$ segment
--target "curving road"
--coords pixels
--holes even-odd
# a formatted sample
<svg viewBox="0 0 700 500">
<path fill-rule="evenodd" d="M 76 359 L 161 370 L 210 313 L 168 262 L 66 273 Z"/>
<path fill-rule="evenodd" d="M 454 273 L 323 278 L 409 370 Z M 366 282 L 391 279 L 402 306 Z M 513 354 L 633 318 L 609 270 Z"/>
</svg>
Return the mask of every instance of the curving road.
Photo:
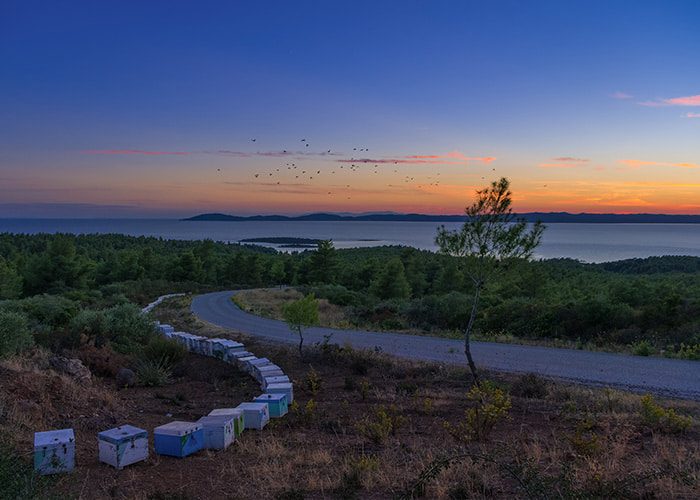
<svg viewBox="0 0 700 500">
<path fill-rule="evenodd" d="M 607 386 L 643 393 L 647 392 L 688 399 L 700 400 L 700 362 L 658 358 L 651 358 L 605 353 L 482 342 L 472 342 L 472 353 L 477 364 L 487 369 L 516 373 L 535 373 L 546 378 L 563 380 L 590 385 Z M 304 331 L 304 341 L 310 343 L 323 341 L 324 336 L 332 335 L 331 342 L 341 345 L 349 344 L 354 348 L 370 348 L 379 347 L 383 352 L 400 357 L 453 364 L 465 365 L 463 341 L 447 339 L 378 332 L 370 332 L 314 327 Z M 260 317 L 244 312 L 234 304 L 231 297 L 236 291 L 226 291 L 197 296 L 192 300 L 191 311 L 202 319 L 222 327 L 283 342 L 298 344 L 298 337 L 292 333 L 285 322 Z"/>
</svg>

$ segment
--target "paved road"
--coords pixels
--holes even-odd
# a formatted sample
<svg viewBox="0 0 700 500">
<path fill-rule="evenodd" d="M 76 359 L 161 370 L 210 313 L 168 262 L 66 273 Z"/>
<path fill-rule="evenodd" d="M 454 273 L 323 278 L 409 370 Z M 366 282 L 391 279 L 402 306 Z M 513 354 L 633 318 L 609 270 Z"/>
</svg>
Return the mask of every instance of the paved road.
<svg viewBox="0 0 700 500">
<path fill-rule="evenodd" d="M 615 354 L 482 342 L 472 342 L 472 354 L 478 365 L 488 369 L 516 373 L 536 373 L 546 378 L 563 380 L 591 385 L 608 386 L 642 393 L 646 392 L 690 399 L 700 400 L 700 362 L 658 358 L 650 358 Z M 380 347 L 383 352 L 401 357 L 446 363 L 464 365 L 463 342 L 456 340 L 376 332 L 368 332 L 315 327 L 307 330 L 304 335 L 305 344 L 323 341 L 325 335 L 332 335 L 331 342 L 341 345 L 348 344 L 355 348 L 366 348 Z M 197 296 L 192 300 L 191 311 L 204 320 L 222 327 L 257 336 L 298 344 L 298 338 L 284 322 L 258 317 L 244 312 L 232 302 L 231 297 L 235 291 L 226 291 Z"/>
</svg>

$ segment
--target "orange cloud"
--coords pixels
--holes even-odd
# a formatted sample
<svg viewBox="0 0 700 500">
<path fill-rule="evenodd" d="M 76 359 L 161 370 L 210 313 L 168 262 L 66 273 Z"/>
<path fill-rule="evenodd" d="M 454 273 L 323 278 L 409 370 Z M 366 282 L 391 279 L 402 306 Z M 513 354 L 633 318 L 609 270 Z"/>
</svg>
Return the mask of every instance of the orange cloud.
<svg viewBox="0 0 700 500">
<path fill-rule="evenodd" d="M 689 112 L 680 116 L 684 117 L 689 118 L 698 118 L 700 117 L 700 113 L 695 113 Z"/>
<path fill-rule="evenodd" d="M 627 165 L 627 167 L 618 167 L 617 170 L 625 170 L 636 169 L 640 168 L 644 166 L 667 166 L 671 167 L 692 168 L 700 168 L 700 165 L 689 163 L 666 163 L 646 161 L 636 160 L 618 160 L 618 163 L 621 163 Z"/>
<path fill-rule="evenodd" d="M 663 99 L 658 99 L 655 101 L 643 101 L 638 104 L 651 107 L 660 106 L 700 106 L 700 95 L 696 95 L 694 96 L 688 96 L 675 98 Z"/>
</svg>

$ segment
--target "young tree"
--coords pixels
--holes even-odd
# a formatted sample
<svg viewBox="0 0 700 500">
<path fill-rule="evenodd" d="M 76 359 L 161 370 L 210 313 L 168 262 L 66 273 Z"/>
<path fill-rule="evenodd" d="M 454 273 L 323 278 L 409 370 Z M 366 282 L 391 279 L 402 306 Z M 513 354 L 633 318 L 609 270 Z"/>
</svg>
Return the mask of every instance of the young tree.
<svg viewBox="0 0 700 500">
<path fill-rule="evenodd" d="M 312 293 L 296 301 L 282 305 L 282 312 L 284 319 L 287 323 L 292 331 L 298 334 L 300 339 L 299 346 L 299 351 L 300 357 L 302 356 L 303 334 L 304 330 L 310 327 L 318 324 L 318 301 Z"/>
<path fill-rule="evenodd" d="M 479 386 L 478 374 L 470 351 L 470 335 L 476 315 L 480 293 L 493 273 L 499 270 L 505 270 L 509 261 L 516 259 L 528 259 L 540 242 L 545 227 L 539 220 L 529 229 L 525 219 L 513 213 L 511 207 L 512 202 L 508 179 L 504 177 L 497 181 L 492 182 L 491 186 L 476 191 L 476 201 L 464 210 L 468 218 L 461 229 L 450 231 L 441 226 L 438 230 L 436 241 L 441 253 L 464 258 L 465 270 L 475 285 L 475 289 L 471 313 L 464 333 L 465 339 L 465 353 L 475 384 Z"/>
</svg>

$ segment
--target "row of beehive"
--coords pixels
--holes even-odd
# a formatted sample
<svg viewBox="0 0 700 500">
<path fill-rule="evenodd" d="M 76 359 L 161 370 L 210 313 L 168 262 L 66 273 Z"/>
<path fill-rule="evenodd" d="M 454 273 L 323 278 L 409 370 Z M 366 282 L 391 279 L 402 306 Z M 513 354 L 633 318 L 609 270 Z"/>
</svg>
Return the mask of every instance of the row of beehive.
<svg viewBox="0 0 700 500">
<path fill-rule="evenodd" d="M 293 399 L 293 384 L 280 368 L 265 358 L 258 358 L 244 348 L 243 344 L 227 339 L 212 339 L 181 332 L 175 332 L 173 326 L 155 323 L 160 333 L 186 346 L 189 351 L 199 354 L 212 356 L 234 365 L 256 378 L 264 392 L 252 402 L 244 402 L 234 408 L 216 408 L 196 422 L 176 421 L 154 428 L 155 451 L 159 454 L 183 457 L 202 449 L 225 449 L 247 428 L 262 429 L 270 419 L 285 416 Z M 120 469 L 148 457 L 147 431 L 130 425 L 125 425 L 98 433 L 99 460 Z M 73 428 L 35 433 L 34 450 L 34 468 L 42 474 L 73 471 L 74 465 L 75 442 Z"/>
</svg>

